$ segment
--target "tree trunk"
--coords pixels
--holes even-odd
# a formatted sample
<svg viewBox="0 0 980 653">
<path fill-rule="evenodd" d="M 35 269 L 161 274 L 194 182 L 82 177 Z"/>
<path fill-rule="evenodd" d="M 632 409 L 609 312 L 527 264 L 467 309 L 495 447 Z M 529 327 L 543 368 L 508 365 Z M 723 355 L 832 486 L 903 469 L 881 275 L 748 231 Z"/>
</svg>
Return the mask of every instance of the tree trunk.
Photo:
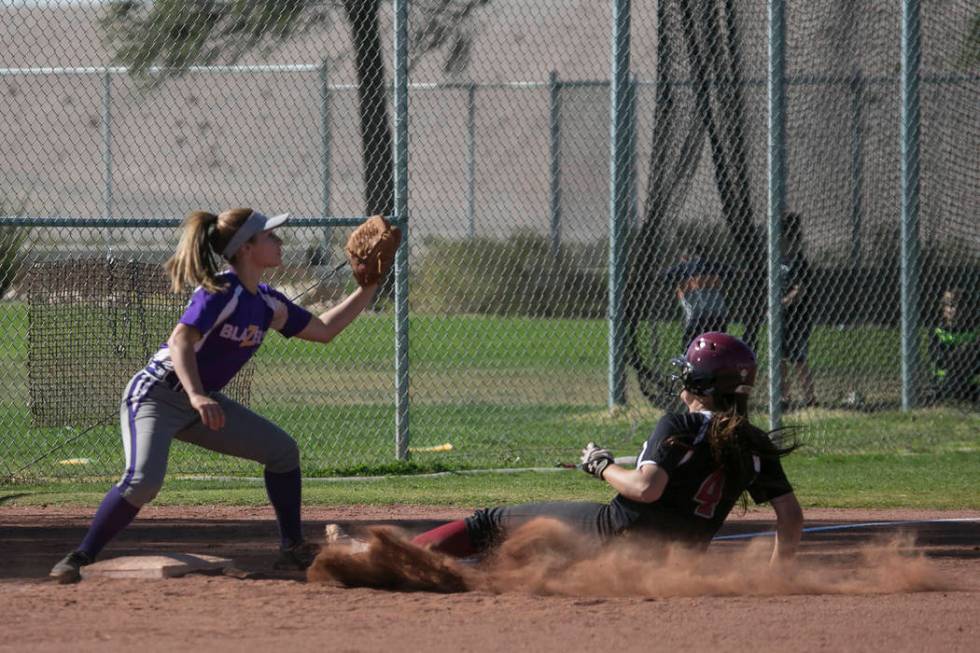
<svg viewBox="0 0 980 653">
<path fill-rule="evenodd" d="M 392 147 L 393 140 L 388 115 L 388 99 L 383 51 L 378 16 L 380 0 L 344 0 L 344 7 L 351 29 L 351 35 L 354 48 L 358 91 L 364 182 L 365 216 L 380 214 L 390 217 L 394 212 L 394 161 Z M 374 299 L 375 309 L 381 299 L 393 295 L 393 267 L 381 281 Z"/>
<path fill-rule="evenodd" d="M 379 0 L 345 0 L 344 7 L 351 29 L 351 34 L 355 52 L 363 162 L 365 215 L 391 215 L 394 211 L 394 197 L 392 135 L 388 114 L 384 59 L 378 17 Z"/>
</svg>

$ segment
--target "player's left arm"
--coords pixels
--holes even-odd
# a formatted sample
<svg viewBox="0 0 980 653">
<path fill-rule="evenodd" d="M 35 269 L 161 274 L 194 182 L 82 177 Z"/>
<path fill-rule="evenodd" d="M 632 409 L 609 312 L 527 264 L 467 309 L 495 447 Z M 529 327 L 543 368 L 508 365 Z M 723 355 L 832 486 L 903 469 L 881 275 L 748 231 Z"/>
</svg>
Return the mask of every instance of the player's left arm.
<svg viewBox="0 0 980 653">
<path fill-rule="evenodd" d="M 371 302 L 378 284 L 368 286 L 360 286 L 341 302 L 319 315 L 309 320 L 308 324 L 295 337 L 305 340 L 326 343 L 331 340 L 348 326 Z"/>
<path fill-rule="evenodd" d="M 786 306 L 790 305 L 796 302 L 800 294 L 800 287 L 798 284 L 790 285 L 782 299 L 782 304 Z"/>
<path fill-rule="evenodd" d="M 661 497 L 669 479 L 668 473 L 661 467 L 655 464 L 647 464 L 635 469 L 628 468 L 612 463 L 607 466 L 601 477 L 622 495 L 627 498 L 642 503 L 651 503 L 656 501 Z"/>
<path fill-rule="evenodd" d="M 788 284 L 782 301 L 783 305 L 789 305 L 802 303 L 807 300 L 807 295 L 810 273 L 809 265 L 805 258 L 801 258 L 797 264 L 797 269 L 795 274 Z"/>
</svg>

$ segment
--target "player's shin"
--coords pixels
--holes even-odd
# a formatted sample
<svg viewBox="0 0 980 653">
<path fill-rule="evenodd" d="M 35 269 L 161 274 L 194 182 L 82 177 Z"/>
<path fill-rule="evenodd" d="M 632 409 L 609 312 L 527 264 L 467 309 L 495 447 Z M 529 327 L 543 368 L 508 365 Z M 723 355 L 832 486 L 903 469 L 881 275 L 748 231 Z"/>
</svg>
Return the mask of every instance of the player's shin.
<svg viewBox="0 0 980 653">
<path fill-rule="evenodd" d="M 281 547 L 285 549 L 303 543 L 301 519 L 301 486 L 302 482 L 300 468 L 298 467 L 293 470 L 283 473 L 276 473 L 265 469 L 264 476 L 267 493 L 276 515 L 280 531 L 281 541 Z"/>
<path fill-rule="evenodd" d="M 104 498 L 99 507 L 86 535 L 78 549 L 94 560 L 108 542 L 127 526 L 134 519 L 140 508 L 131 504 L 125 499 L 117 486 L 113 485 Z"/>
<path fill-rule="evenodd" d="M 436 551 L 449 555 L 462 558 L 472 556 L 479 552 L 470 537 L 465 519 L 459 519 L 425 532 L 413 538 L 412 543 Z"/>
</svg>

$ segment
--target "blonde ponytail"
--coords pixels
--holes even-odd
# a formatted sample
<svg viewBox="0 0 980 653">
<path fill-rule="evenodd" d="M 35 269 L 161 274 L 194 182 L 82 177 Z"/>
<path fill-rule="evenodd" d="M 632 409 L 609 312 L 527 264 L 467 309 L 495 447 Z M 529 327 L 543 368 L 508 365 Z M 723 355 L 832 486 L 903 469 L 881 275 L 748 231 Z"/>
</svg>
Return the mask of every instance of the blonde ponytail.
<svg viewBox="0 0 980 653">
<path fill-rule="evenodd" d="M 195 211 L 187 216 L 183 224 L 181 236 L 175 254 L 164 264 L 171 279 L 172 290 L 178 293 L 187 288 L 193 288 L 199 285 L 211 292 L 218 292 L 223 288 L 216 276 L 220 272 L 218 258 L 211 245 L 211 236 L 218 221 L 218 216 L 204 211 Z"/>
<path fill-rule="evenodd" d="M 173 291 L 179 293 L 185 288 L 192 289 L 199 286 L 210 292 L 220 292 L 226 286 L 217 278 L 223 266 L 220 255 L 237 231 L 253 212 L 251 208 L 237 208 L 224 211 L 217 215 L 202 211 L 196 211 L 188 215 L 183 224 L 183 230 L 175 253 L 165 264 L 166 271 L 170 277 Z"/>
</svg>

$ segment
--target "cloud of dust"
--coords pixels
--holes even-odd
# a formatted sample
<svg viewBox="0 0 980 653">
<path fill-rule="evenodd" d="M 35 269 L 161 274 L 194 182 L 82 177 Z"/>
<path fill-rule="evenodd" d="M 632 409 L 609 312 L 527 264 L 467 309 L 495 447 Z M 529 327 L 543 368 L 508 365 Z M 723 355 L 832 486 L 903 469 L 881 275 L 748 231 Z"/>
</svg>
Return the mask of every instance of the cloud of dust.
<svg viewBox="0 0 980 653">
<path fill-rule="evenodd" d="M 388 527 L 374 527 L 369 530 L 370 536 L 368 551 L 357 551 L 346 545 L 328 545 L 323 548 L 307 571 L 307 579 L 311 582 L 339 582 L 344 585 L 354 587 L 361 586 L 408 591 L 419 590 L 450 593 L 466 591 L 474 587 L 476 570 L 469 569 L 454 558 L 413 545 L 405 534 L 396 529 Z"/>
<path fill-rule="evenodd" d="M 572 596 L 659 597 L 748 595 L 897 593 L 950 589 L 954 586 L 920 553 L 915 553 L 912 538 L 908 534 L 862 545 L 845 556 L 800 557 L 792 566 L 770 567 L 771 538 L 759 538 L 736 550 L 719 548 L 706 553 L 647 539 L 624 538 L 599 547 L 557 520 L 537 519 L 514 532 L 492 555 L 478 565 L 468 565 L 456 559 L 412 545 L 404 535 L 393 528 L 371 528 L 369 550 L 357 554 L 342 546 L 326 546 L 308 572 L 309 581 L 392 589 L 455 592 L 474 590 Z"/>
</svg>

